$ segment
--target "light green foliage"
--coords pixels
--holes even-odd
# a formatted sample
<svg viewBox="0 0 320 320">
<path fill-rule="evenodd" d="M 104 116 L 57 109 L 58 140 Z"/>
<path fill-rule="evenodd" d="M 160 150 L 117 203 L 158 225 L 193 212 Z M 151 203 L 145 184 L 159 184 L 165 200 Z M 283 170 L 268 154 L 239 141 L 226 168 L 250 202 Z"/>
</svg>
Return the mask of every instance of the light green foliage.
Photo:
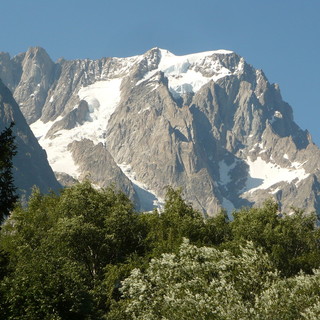
<svg viewBox="0 0 320 320">
<path fill-rule="evenodd" d="M 139 269 L 134 269 L 131 274 L 123 283 L 122 289 L 124 300 L 120 306 L 124 311 L 120 319 L 126 319 L 123 315 L 127 313 L 127 319 L 139 320 L 176 319 L 219 319 L 230 320 L 234 319 L 253 320 L 292 320 L 305 319 L 312 320 L 319 319 L 320 313 L 319 303 L 320 293 L 320 271 L 316 271 L 314 275 L 301 274 L 290 278 L 281 278 L 277 270 L 273 267 L 269 256 L 260 249 L 256 249 L 251 242 L 240 248 L 239 254 L 235 255 L 226 250 L 222 251 L 213 248 L 205 247 L 199 248 L 190 244 L 185 240 L 177 254 L 163 254 L 161 258 L 153 259 L 148 267 L 144 272 Z"/>
<path fill-rule="evenodd" d="M 319 301 L 320 295 L 320 270 L 318 270 L 312 275 L 300 274 L 294 277 L 283 279 L 279 279 L 276 281 L 256 299 L 256 304 L 255 308 L 256 319 L 267 320 L 282 319 L 280 320 L 303 319 L 319 319 L 320 315 Z"/>
<path fill-rule="evenodd" d="M 177 254 L 163 254 L 161 258 L 153 259 L 146 271 L 142 272 L 138 269 L 133 270 L 130 276 L 123 283 L 122 291 L 128 302 L 126 309 L 129 319 L 173 319 L 244 319 L 254 304 L 254 297 L 271 284 L 277 278 L 277 273 L 273 271 L 272 264 L 266 255 L 255 249 L 251 243 L 242 248 L 239 257 L 228 251 L 220 251 L 214 248 L 204 247 L 199 248 L 190 244 L 185 240 Z"/>
</svg>

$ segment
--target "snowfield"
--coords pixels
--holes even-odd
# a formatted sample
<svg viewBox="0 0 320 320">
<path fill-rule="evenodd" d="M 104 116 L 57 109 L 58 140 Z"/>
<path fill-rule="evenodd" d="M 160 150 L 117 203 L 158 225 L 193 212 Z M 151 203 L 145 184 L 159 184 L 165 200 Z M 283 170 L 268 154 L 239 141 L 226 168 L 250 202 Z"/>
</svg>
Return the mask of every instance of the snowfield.
<svg viewBox="0 0 320 320">
<path fill-rule="evenodd" d="M 266 162 L 259 157 L 253 162 L 249 157 L 245 160 L 249 167 L 248 177 L 246 184 L 246 191 L 251 193 L 259 189 L 267 189 L 272 186 L 282 181 L 290 183 L 296 179 L 296 183 L 308 177 L 309 175 L 301 166 L 303 165 L 297 162 L 292 164 L 292 168 L 283 168 L 276 164 L 271 162 Z"/>
</svg>

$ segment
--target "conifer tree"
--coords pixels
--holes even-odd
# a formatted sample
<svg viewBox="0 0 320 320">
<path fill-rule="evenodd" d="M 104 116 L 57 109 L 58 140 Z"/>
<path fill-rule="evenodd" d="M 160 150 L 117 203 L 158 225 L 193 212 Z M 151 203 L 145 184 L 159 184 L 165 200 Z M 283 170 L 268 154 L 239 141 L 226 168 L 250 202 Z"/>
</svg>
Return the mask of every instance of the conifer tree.
<svg viewBox="0 0 320 320">
<path fill-rule="evenodd" d="M 16 154 L 15 138 L 13 135 L 12 127 L 15 125 L 12 121 L 9 127 L 8 127 L 0 133 L 0 223 L 9 215 L 11 210 L 13 209 L 18 197 L 16 193 L 16 188 L 14 185 L 14 181 L 12 172 L 13 164 L 13 158 Z"/>
</svg>

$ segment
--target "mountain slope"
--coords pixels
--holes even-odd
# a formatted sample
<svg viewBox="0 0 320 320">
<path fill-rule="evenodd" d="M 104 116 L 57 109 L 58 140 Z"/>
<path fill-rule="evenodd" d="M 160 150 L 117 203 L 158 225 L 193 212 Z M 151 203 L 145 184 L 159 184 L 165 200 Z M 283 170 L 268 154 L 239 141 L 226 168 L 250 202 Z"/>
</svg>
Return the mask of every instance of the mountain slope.
<svg viewBox="0 0 320 320">
<path fill-rule="evenodd" d="M 0 79 L 0 131 L 9 126 L 13 120 L 15 124 L 13 131 L 17 148 L 17 155 L 13 158 L 14 171 L 13 169 L 14 183 L 18 187 L 18 192 L 23 201 L 25 199 L 30 195 L 33 185 L 37 185 L 42 192 L 47 192 L 50 190 L 58 190 L 62 187 L 57 181 L 51 168 L 47 160 L 46 153 L 40 146 L 26 122 L 17 104 L 13 98 L 11 93 Z"/>
<path fill-rule="evenodd" d="M 53 63 L 42 48 L 32 48 L 26 53 L 10 59 L 4 54 L 0 54 L 0 73 L 12 88 L 24 114 L 33 131 L 48 154 L 49 161 L 54 171 L 66 173 L 76 179 L 83 177 L 90 168 L 96 172 L 91 177 L 95 184 L 102 186 L 110 183 L 109 176 L 134 198 L 140 197 L 140 201 L 148 200 L 147 208 L 161 201 L 164 196 L 166 185 L 182 186 L 188 200 L 205 214 L 213 214 L 223 206 L 231 211 L 242 206 L 258 204 L 271 196 L 278 201 L 282 210 L 289 211 L 291 206 L 303 207 L 309 210 L 319 210 L 319 167 L 320 151 L 312 142 L 309 134 L 299 128 L 294 121 L 291 107 L 283 101 L 278 86 L 269 83 L 262 71 L 247 64 L 244 59 L 231 51 L 221 50 L 182 56 L 176 56 L 165 50 L 154 48 L 142 55 L 128 58 L 104 58 L 100 60 L 84 60 L 66 61 L 62 59 Z M 84 153 L 94 146 L 104 148 L 107 155 L 103 166 L 95 167 L 93 157 L 81 158 L 75 155 Z M 125 180 L 124 173 L 131 181 Z"/>
</svg>

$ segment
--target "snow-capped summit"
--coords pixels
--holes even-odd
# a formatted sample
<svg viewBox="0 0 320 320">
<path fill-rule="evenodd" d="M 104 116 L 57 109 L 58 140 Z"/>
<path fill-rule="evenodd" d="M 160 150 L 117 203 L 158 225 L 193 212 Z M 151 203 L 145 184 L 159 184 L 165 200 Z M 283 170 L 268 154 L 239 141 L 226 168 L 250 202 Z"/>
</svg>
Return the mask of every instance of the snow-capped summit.
<svg viewBox="0 0 320 320">
<path fill-rule="evenodd" d="M 320 173 L 319 169 L 320 151 L 312 142 L 308 133 L 301 130 L 293 120 L 292 109 L 282 98 L 278 86 L 269 83 L 263 72 L 246 63 L 244 59 L 232 51 L 220 50 L 177 56 L 164 49 L 154 48 L 141 55 L 125 58 L 105 58 L 97 60 L 52 61 L 42 48 L 31 48 L 26 52 L 10 59 L 7 55 L 0 55 L 0 76 L 14 93 L 15 98 L 39 142 L 46 151 L 53 170 L 62 173 L 61 177 L 79 180 L 89 177 L 95 185 L 104 187 L 114 182 L 146 211 L 161 202 L 167 185 L 182 186 L 187 199 L 205 214 L 213 214 L 223 207 L 231 211 L 242 206 L 258 204 L 270 197 L 278 201 L 282 211 L 289 211 L 291 206 L 303 207 L 309 210 L 319 209 Z"/>
<path fill-rule="evenodd" d="M 166 50 L 156 48 L 152 49 L 160 52 L 160 60 L 157 67 L 151 71 L 150 71 L 136 84 L 139 84 L 152 78 L 159 71 L 163 72 L 168 81 L 170 90 L 175 98 L 187 93 L 196 93 L 200 88 L 211 80 L 215 81 L 225 76 L 230 75 L 240 70 L 235 68 L 228 69 L 229 65 L 225 65 L 224 60 L 218 55 L 228 55 L 233 53 L 232 51 L 222 50 L 212 51 L 186 55 L 182 56 L 177 56 Z"/>
</svg>

